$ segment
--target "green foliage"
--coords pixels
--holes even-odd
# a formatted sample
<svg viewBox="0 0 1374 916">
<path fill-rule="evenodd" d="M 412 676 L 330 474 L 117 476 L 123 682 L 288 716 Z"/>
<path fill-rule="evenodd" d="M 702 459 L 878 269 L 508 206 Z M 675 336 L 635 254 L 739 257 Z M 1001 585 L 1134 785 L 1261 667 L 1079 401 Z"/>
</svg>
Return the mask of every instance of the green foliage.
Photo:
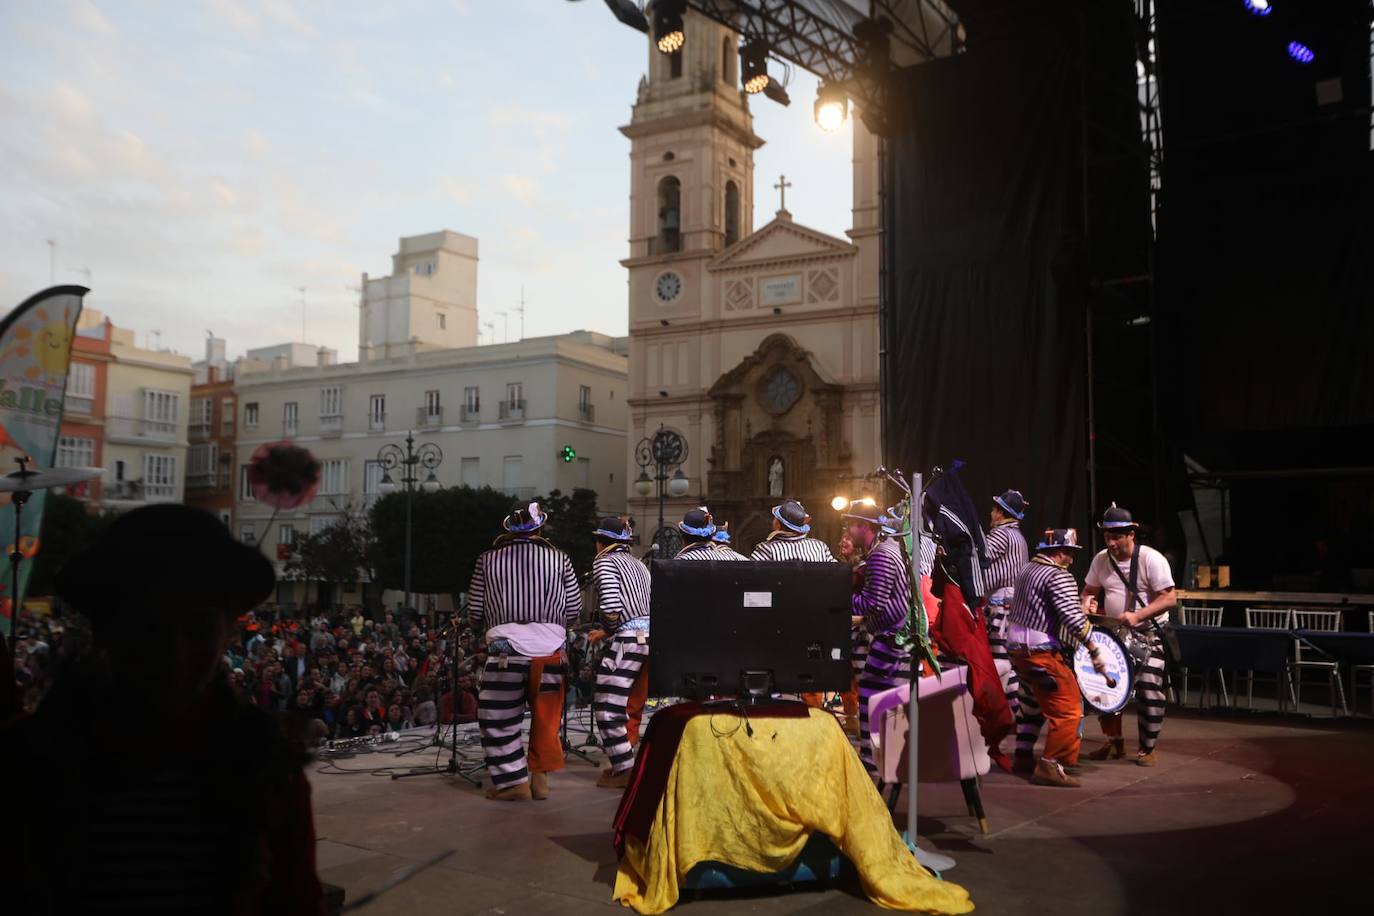
<svg viewBox="0 0 1374 916">
<path fill-rule="evenodd" d="M 477 556 L 489 547 L 501 531 L 501 522 L 513 503 L 509 497 L 488 487 L 477 489 L 462 486 L 445 488 L 433 493 L 417 490 L 412 495 L 412 591 L 423 594 L 458 594 L 467 591 Z M 401 590 L 404 586 L 404 558 L 406 493 L 398 492 L 379 498 L 370 511 L 371 526 L 376 538 L 376 580 L 382 588 Z"/>
<path fill-rule="evenodd" d="M 599 517 L 596 491 L 577 487 L 569 496 L 556 489 L 538 500 L 541 506 L 548 513 L 549 521 L 544 530 L 543 535 L 568 554 L 579 576 L 584 577 L 588 574 L 596 552 L 595 538 L 592 533 L 596 528 Z"/>
<path fill-rule="evenodd" d="M 113 517 L 112 513 L 102 516 L 90 513 L 86 504 L 75 498 L 49 492 L 45 499 L 39 547 L 26 591 L 27 596 L 46 596 L 54 594 L 54 580 L 59 570 L 73 557 L 93 544 Z"/>
<path fill-rule="evenodd" d="M 372 577 L 375 551 L 375 540 L 367 519 L 349 507 L 338 521 L 317 533 L 298 536 L 292 553 L 284 567 L 283 578 L 295 580 L 312 580 L 339 584 L 357 581 L 362 577 Z"/>
</svg>

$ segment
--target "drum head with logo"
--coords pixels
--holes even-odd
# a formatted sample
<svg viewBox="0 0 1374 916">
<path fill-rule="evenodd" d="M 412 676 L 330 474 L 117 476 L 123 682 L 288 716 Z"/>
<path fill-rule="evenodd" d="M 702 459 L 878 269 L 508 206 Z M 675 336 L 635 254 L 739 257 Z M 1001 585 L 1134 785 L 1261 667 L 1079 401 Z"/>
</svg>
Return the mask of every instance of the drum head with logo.
<svg viewBox="0 0 1374 916">
<path fill-rule="evenodd" d="M 1120 639 L 1113 634 L 1101 629 L 1094 629 L 1089 638 L 1098 648 L 1108 674 L 1114 682 L 1114 686 L 1109 686 L 1106 679 L 1093 668 L 1091 657 L 1086 648 L 1078 648 L 1074 654 L 1074 668 L 1085 705 L 1093 712 L 1100 714 L 1110 714 L 1120 711 L 1129 701 L 1133 682 L 1134 664 Z"/>
</svg>

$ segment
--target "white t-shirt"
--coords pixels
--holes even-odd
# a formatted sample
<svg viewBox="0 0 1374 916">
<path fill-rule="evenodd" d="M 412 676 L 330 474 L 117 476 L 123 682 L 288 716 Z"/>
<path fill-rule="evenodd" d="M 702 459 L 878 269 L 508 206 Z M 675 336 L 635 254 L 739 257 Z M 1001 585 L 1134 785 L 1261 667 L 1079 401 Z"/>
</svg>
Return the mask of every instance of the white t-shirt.
<svg viewBox="0 0 1374 916">
<path fill-rule="evenodd" d="M 1092 560 L 1084 582 L 1087 587 L 1104 590 L 1098 601 L 1099 611 L 1109 617 L 1118 618 L 1127 610 L 1127 589 L 1125 583 L 1112 569 L 1113 561 L 1108 550 L 1102 550 Z M 1161 593 L 1175 586 L 1168 561 L 1160 552 L 1148 546 L 1137 543 L 1136 550 L 1139 556 L 1136 586 L 1138 597 L 1134 610 L 1139 610 Z M 1129 582 L 1131 560 L 1115 564 Z M 1161 623 L 1169 622 L 1168 611 L 1155 618 Z"/>
<path fill-rule="evenodd" d="M 507 638 L 516 652 L 526 657 L 539 658 L 550 656 L 560 651 L 565 644 L 567 629 L 561 624 L 535 622 L 502 624 L 491 628 L 486 633 L 488 642 L 500 638 Z"/>
</svg>

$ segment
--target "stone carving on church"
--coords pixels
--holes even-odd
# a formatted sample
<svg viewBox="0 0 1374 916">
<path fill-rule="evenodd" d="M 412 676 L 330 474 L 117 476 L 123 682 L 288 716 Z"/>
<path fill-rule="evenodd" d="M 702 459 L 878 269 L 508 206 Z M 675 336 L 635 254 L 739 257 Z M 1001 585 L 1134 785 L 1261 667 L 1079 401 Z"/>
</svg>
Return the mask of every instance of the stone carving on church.
<svg viewBox="0 0 1374 916">
<path fill-rule="evenodd" d="M 840 285 L 837 268 L 826 268 L 809 271 L 807 282 L 808 291 L 807 298 L 808 303 L 833 302 L 839 299 Z"/>
<path fill-rule="evenodd" d="M 779 498 L 783 496 L 784 490 L 784 463 L 782 457 L 774 456 L 769 463 L 768 475 L 769 491 L 769 496 Z"/>
<path fill-rule="evenodd" d="M 740 311 L 752 309 L 754 304 L 753 279 L 726 280 L 725 287 L 725 306 L 727 311 Z"/>
</svg>

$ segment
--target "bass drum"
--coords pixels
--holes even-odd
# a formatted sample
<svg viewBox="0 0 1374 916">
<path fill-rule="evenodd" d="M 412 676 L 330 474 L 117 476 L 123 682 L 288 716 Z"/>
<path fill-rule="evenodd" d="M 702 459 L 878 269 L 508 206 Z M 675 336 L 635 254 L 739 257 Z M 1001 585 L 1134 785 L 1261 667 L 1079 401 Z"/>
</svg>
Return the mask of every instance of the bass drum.
<svg viewBox="0 0 1374 916">
<path fill-rule="evenodd" d="M 1124 708 L 1131 696 L 1137 665 L 1121 640 L 1112 632 L 1095 628 L 1088 637 L 1098 648 L 1107 670 L 1105 677 L 1094 669 L 1090 655 L 1085 646 L 1074 652 L 1073 665 L 1085 707 L 1092 712 L 1099 714 L 1113 714 Z"/>
</svg>

